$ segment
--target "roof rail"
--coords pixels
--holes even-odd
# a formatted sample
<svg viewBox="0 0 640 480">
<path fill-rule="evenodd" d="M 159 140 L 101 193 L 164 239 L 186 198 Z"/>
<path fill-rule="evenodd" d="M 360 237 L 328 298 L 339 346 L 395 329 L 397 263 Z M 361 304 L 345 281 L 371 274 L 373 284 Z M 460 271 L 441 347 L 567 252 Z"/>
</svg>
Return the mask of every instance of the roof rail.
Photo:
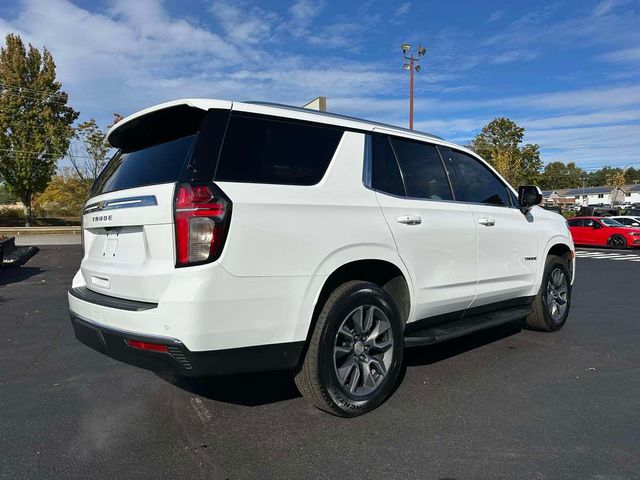
<svg viewBox="0 0 640 480">
<path fill-rule="evenodd" d="M 444 140 L 442 137 L 424 132 L 422 132 L 379 122 L 367 120 L 355 117 L 328 112 L 324 112 L 283 104 L 259 101 L 246 101 L 241 103 L 265 106 L 300 112 L 312 113 L 311 114 L 365 123 L 381 127 L 394 129 L 409 133 L 423 135 L 440 140 Z"/>
</svg>

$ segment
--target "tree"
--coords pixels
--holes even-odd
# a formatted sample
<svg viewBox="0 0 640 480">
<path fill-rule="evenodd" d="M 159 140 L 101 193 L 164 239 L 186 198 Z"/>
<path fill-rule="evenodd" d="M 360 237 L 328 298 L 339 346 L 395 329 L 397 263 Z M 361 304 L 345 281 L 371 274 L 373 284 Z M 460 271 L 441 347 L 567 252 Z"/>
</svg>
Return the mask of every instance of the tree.
<svg viewBox="0 0 640 480">
<path fill-rule="evenodd" d="M 20 198 L 24 205 L 25 225 L 30 226 L 32 196 L 44 190 L 55 171 L 57 160 L 65 156 L 73 131 L 72 124 L 79 114 L 67 105 L 68 96 L 61 88 L 61 84 L 56 79 L 56 67 L 51 53 L 45 48 L 41 52 L 30 44 L 27 50 L 19 35 L 7 34 L 6 45 L 0 49 L 0 177 L 7 186 L 8 190 Z"/>
<path fill-rule="evenodd" d="M 540 158 L 539 146 L 536 144 L 527 144 L 520 148 L 521 158 L 521 172 L 520 183 L 528 185 L 539 185 L 541 178 L 541 170 L 543 166 L 542 160 Z"/>
<path fill-rule="evenodd" d="M 38 211 L 50 215 L 73 217 L 80 216 L 85 202 L 87 199 L 88 182 L 79 179 L 72 168 L 66 168 L 53 176 L 49 184 L 42 194 L 36 196 L 34 203 Z"/>
<path fill-rule="evenodd" d="M 573 162 L 566 164 L 562 162 L 551 162 L 546 165 L 542 174 L 541 185 L 542 183 L 543 188 L 550 189 L 575 188 L 581 186 L 583 177 L 586 173 Z"/>
<path fill-rule="evenodd" d="M 618 192 L 621 187 L 625 184 L 625 177 L 624 172 L 618 169 L 614 169 L 616 170 L 607 175 L 606 180 L 606 185 L 611 189 L 611 193 L 610 197 L 612 206 L 617 203 L 621 203 L 618 198 L 619 196 Z"/>
<path fill-rule="evenodd" d="M 73 147 L 69 157 L 74 170 L 78 178 L 85 184 L 91 186 L 105 165 L 108 159 L 108 153 L 111 148 L 106 139 L 106 133 L 100 129 L 95 119 L 91 119 L 80 124 L 75 130 L 75 138 L 79 141 Z"/>
<path fill-rule="evenodd" d="M 625 184 L 631 184 L 640 183 L 640 170 L 633 167 L 630 167 L 624 171 L 625 180 Z"/>
<path fill-rule="evenodd" d="M 484 127 L 471 143 L 471 148 L 493 165 L 500 174 L 510 183 L 516 186 L 521 183 L 531 183 L 537 180 L 542 164 L 540 157 L 538 144 L 527 144 L 521 147 L 524 136 L 524 129 L 508 118 L 496 118 Z"/>
</svg>

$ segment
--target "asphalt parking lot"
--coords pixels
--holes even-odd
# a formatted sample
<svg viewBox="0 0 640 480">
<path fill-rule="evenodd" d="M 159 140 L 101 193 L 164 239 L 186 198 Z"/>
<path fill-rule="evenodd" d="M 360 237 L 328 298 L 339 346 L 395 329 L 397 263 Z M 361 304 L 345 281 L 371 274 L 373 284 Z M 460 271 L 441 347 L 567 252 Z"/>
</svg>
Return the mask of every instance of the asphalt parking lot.
<svg viewBox="0 0 640 480">
<path fill-rule="evenodd" d="M 639 253 L 592 250 L 579 253 L 571 316 L 562 331 L 552 334 L 521 330 L 516 324 L 431 347 L 408 351 L 406 374 L 395 395 L 378 410 L 353 420 L 338 419 L 314 409 L 304 402 L 286 372 L 189 381 L 167 378 L 113 361 L 76 342 L 68 319 L 66 292 L 80 260 L 79 245 L 45 246 L 26 266 L 0 272 L 0 479 L 172 478 L 241 479 L 293 478 L 452 479 L 506 478 L 529 479 L 640 479 L 640 257 Z"/>
</svg>

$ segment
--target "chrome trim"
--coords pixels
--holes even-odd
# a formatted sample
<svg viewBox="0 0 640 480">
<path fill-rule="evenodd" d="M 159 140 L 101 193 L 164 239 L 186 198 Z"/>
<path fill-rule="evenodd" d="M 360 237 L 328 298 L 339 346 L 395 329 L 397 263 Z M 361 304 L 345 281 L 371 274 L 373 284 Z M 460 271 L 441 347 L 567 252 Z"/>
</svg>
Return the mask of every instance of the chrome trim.
<svg viewBox="0 0 640 480">
<path fill-rule="evenodd" d="M 155 195 L 145 195 L 147 196 L 130 197 L 106 200 L 90 204 L 85 207 L 83 214 L 92 213 L 100 211 L 124 208 L 129 208 L 151 206 L 157 206 L 157 201 Z"/>
</svg>

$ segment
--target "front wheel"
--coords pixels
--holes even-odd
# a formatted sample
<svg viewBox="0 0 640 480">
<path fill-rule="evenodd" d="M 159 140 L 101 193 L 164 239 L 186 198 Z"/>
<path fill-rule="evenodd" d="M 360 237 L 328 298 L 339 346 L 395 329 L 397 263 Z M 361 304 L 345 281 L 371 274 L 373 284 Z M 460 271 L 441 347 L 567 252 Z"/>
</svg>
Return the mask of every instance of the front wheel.
<svg viewBox="0 0 640 480">
<path fill-rule="evenodd" d="M 610 237 L 608 241 L 608 245 L 613 248 L 622 249 L 627 247 L 627 243 L 624 237 L 620 235 L 616 234 Z"/>
<path fill-rule="evenodd" d="M 546 260 L 541 287 L 533 302 L 533 312 L 526 318 L 526 326 L 534 330 L 551 331 L 556 331 L 563 327 L 569 314 L 571 299 L 571 275 L 567 263 L 560 257 L 550 254 Z"/>
<path fill-rule="evenodd" d="M 402 364 L 403 348 L 403 327 L 392 299 L 382 288 L 369 282 L 348 281 L 332 292 L 319 315 L 302 367 L 295 377 L 295 382 L 303 396 L 318 408 L 341 417 L 353 417 L 374 409 L 387 399 L 395 388 Z"/>
</svg>

